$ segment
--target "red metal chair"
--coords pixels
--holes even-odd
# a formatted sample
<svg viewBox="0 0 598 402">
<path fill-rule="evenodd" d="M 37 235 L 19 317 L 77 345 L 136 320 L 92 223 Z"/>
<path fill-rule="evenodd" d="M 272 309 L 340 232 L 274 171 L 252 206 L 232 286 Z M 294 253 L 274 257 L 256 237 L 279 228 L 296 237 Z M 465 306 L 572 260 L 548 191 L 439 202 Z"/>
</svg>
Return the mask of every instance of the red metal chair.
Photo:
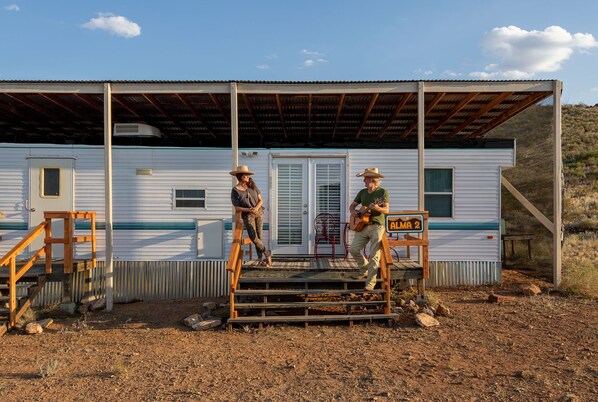
<svg viewBox="0 0 598 402">
<path fill-rule="evenodd" d="M 314 220 L 314 234 L 315 232 L 314 250 L 315 258 L 318 258 L 318 245 L 331 245 L 332 249 L 332 258 L 334 261 L 335 255 L 335 245 L 340 243 L 340 216 L 328 213 L 319 213 Z"/>
</svg>

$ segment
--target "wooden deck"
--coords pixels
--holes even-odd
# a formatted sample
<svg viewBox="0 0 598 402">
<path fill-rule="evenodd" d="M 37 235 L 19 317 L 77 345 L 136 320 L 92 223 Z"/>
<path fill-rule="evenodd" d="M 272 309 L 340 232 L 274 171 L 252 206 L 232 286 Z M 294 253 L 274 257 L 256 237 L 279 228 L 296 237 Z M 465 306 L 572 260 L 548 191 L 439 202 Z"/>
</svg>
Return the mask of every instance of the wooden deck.
<svg viewBox="0 0 598 402">
<path fill-rule="evenodd" d="M 301 257 L 293 256 L 289 257 L 283 256 L 274 256 L 272 267 L 268 268 L 257 265 L 256 260 L 243 263 L 241 278 L 264 278 L 264 282 L 273 282 L 295 278 L 299 280 L 316 282 L 335 281 L 349 281 L 363 282 L 363 279 L 357 281 L 355 277 L 361 273 L 353 259 L 335 258 L 316 258 L 308 256 Z M 423 266 L 409 259 L 402 259 L 398 261 L 394 261 L 391 270 L 391 280 L 419 279 L 423 278 Z"/>
<path fill-rule="evenodd" d="M 272 268 L 265 268 L 258 266 L 256 261 L 243 262 L 243 269 L 261 268 L 266 269 L 284 269 L 307 270 L 337 270 L 342 271 L 353 270 L 357 270 L 358 266 L 352 258 L 344 258 L 341 256 L 333 259 L 329 257 L 319 258 L 315 258 L 312 256 L 273 256 Z M 398 261 L 392 261 L 396 269 L 421 269 L 423 266 L 410 259 L 405 258 Z"/>
</svg>

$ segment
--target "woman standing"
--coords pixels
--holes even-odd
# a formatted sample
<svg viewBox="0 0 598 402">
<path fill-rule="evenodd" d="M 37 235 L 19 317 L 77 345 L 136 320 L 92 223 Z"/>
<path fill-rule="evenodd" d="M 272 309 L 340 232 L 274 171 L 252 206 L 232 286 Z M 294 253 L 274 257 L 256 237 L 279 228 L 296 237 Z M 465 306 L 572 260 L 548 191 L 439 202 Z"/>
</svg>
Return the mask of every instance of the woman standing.
<svg viewBox="0 0 598 402">
<path fill-rule="evenodd" d="M 245 229 L 256 248 L 258 257 L 258 265 L 269 267 L 271 266 L 271 254 L 270 250 L 266 250 L 262 242 L 263 210 L 262 206 L 263 202 L 260 191 L 250 176 L 256 173 L 249 171 L 248 166 L 239 166 L 234 170 L 229 173 L 236 177 L 238 182 L 232 189 L 231 194 L 231 200 L 236 212 L 241 212 L 242 217 Z M 266 260 L 261 260 L 263 255 Z"/>
</svg>

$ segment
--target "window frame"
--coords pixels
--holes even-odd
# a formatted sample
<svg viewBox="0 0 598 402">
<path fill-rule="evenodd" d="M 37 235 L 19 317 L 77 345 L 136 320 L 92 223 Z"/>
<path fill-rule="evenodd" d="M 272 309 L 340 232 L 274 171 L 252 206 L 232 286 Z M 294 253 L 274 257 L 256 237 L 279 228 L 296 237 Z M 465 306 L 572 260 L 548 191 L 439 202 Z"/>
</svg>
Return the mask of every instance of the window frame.
<svg viewBox="0 0 598 402">
<path fill-rule="evenodd" d="M 61 166 L 44 166 L 40 168 L 40 191 L 39 198 L 46 198 L 57 199 L 61 197 Z M 58 170 L 58 195 L 46 195 L 45 192 L 46 189 L 45 186 L 46 170 Z"/>
<path fill-rule="evenodd" d="M 424 184 L 424 209 L 425 207 L 425 201 L 426 195 L 451 195 L 451 217 L 443 216 L 429 216 L 430 219 L 441 220 L 455 220 L 455 166 L 435 166 L 431 167 L 427 165 L 424 169 L 424 181 L 425 179 L 425 170 L 451 170 L 451 192 L 429 192 L 425 191 L 425 181 Z"/>
<path fill-rule="evenodd" d="M 185 188 L 177 187 L 172 189 L 172 206 L 173 210 L 206 210 L 208 201 L 208 193 L 207 189 L 203 188 Z M 177 198 L 177 191 L 204 191 L 204 198 Z M 177 206 L 177 200 L 204 200 L 204 205 L 202 208 L 201 206 L 193 207 Z"/>
</svg>

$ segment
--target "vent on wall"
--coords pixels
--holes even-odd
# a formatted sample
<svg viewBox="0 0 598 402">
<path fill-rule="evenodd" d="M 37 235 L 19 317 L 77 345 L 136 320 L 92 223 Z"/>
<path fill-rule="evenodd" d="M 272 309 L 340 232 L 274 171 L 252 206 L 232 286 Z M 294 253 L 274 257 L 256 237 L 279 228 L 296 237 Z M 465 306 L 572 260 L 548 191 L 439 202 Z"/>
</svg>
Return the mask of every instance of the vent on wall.
<svg viewBox="0 0 598 402">
<path fill-rule="evenodd" d="M 113 136 L 149 137 L 161 137 L 161 133 L 159 129 L 155 127 L 149 125 L 138 123 L 116 123 L 114 125 Z"/>
</svg>

